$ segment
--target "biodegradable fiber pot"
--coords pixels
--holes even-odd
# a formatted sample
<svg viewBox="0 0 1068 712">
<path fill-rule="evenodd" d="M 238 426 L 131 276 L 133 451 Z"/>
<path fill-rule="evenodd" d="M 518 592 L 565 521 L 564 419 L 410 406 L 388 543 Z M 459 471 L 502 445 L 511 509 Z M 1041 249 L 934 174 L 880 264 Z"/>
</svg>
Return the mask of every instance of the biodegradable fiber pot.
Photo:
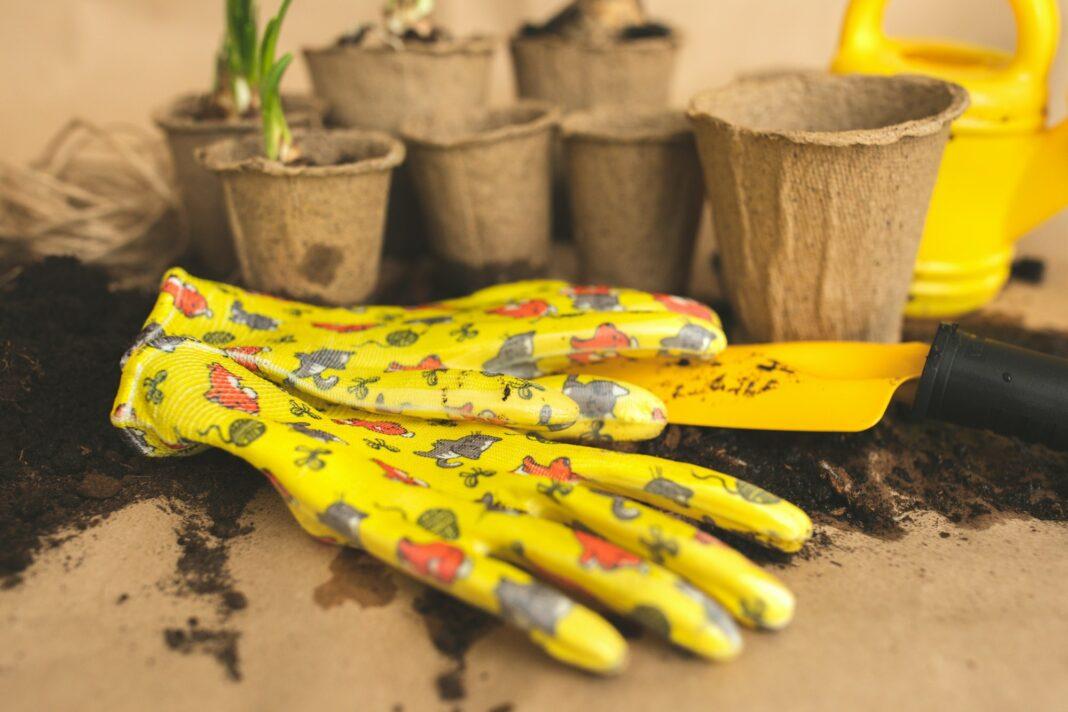
<svg viewBox="0 0 1068 712">
<path fill-rule="evenodd" d="M 899 340 L 904 306 L 928 206 L 951 123 L 968 104 L 966 91 L 958 85 L 919 76 L 835 76 L 819 73 L 776 73 L 738 80 L 726 87 L 697 94 L 688 111 L 695 129 L 721 257 L 724 286 L 749 338 L 757 340 L 858 340 L 891 342 Z"/>
<path fill-rule="evenodd" d="M 191 246 L 200 263 L 203 272 L 212 276 L 226 276 L 235 270 L 236 260 L 221 185 L 218 179 L 198 162 L 194 154 L 196 150 L 225 139 L 258 134 L 261 124 L 259 117 L 235 120 L 200 118 L 204 100 L 202 95 L 187 93 L 153 114 L 154 122 L 165 134 L 175 170 L 175 175 Z M 288 121 L 295 127 L 314 127 L 320 124 L 318 106 L 309 98 L 289 96 L 284 99 Z"/>
<path fill-rule="evenodd" d="M 343 126 L 397 132 L 405 118 L 427 114 L 439 115 L 488 104 L 495 43 L 491 38 L 475 37 L 461 40 L 430 43 L 408 42 L 401 51 L 388 46 L 339 44 L 323 48 L 303 50 L 316 95 L 325 102 L 330 121 Z"/>
<path fill-rule="evenodd" d="M 550 34 L 514 37 L 511 43 L 517 87 L 520 97 L 549 101 L 570 112 L 605 105 L 637 104 L 642 105 L 666 105 L 669 99 L 677 52 L 681 43 L 676 32 L 667 36 L 639 38 L 602 43 L 593 43 Z"/>
<path fill-rule="evenodd" d="M 337 305 L 349 305 L 369 297 L 376 285 L 381 254 L 384 221 L 392 170 L 404 160 L 404 145 L 386 133 L 348 130 L 295 132 L 295 140 L 304 160 L 298 165 L 287 165 L 263 158 L 260 137 L 227 140 L 198 151 L 198 159 L 221 178 L 243 279 L 254 289 L 304 300 Z"/>
<path fill-rule="evenodd" d="M 549 260 L 551 216 L 551 148 L 559 112 L 549 105 L 536 102 L 522 102 L 513 106 L 473 111 L 461 116 L 440 117 L 426 116 L 407 121 L 400 131 L 409 149 L 409 169 L 427 224 L 429 236 L 445 275 L 453 285 L 471 288 L 496 282 L 539 276 L 545 271 Z"/>
<path fill-rule="evenodd" d="M 658 108 L 605 107 L 591 111 L 571 114 L 562 121 L 566 172 L 571 208 L 571 220 L 586 280 L 652 291 L 679 293 L 685 289 L 703 202 L 701 169 L 691 128 L 683 112 Z"/>
</svg>

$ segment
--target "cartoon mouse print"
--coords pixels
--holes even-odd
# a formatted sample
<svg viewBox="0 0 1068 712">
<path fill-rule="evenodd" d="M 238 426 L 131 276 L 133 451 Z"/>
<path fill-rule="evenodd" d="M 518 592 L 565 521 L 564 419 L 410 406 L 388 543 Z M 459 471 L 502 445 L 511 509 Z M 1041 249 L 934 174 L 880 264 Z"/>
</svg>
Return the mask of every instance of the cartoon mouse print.
<svg viewBox="0 0 1068 712">
<path fill-rule="evenodd" d="M 523 629 L 537 629 L 554 636 L 557 624 L 571 610 L 572 602 L 566 597 L 550 588 L 536 582 L 520 583 L 505 578 L 500 581 L 494 591 L 499 603 L 502 617 Z"/>
<path fill-rule="evenodd" d="M 398 560 L 419 575 L 430 578 L 447 585 L 467 576 L 471 572 L 472 564 L 461 549 L 453 545 L 442 542 L 416 543 L 405 537 L 399 540 L 396 553 Z"/>
<path fill-rule="evenodd" d="M 183 281 L 174 275 L 170 275 L 164 282 L 161 291 L 172 296 L 175 308 L 188 318 L 206 317 L 211 318 L 213 314 L 206 299 L 197 289 L 194 285 Z"/>
<path fill-rule="evenodd" d="M 584 339 L 574 336 L 569 341 L 574 352 L 568 356 L 573 363 L 588 364 L 594 363 L 617 356 L 619 351 L 638 347 L 637 340 L 628 336 L 613 324 L 606 323 L 598 326 L 592 337 Z"/>
<path fill-rule="evenodd" d="M 414 477 L 396 467 L 378 459 L 371 460 L 382 469 L 384 476 L 388 479 L 412 486 L 425 487 L 429 487 L 428 483 L 420 479 Z"/>
<path fill-rule="evenodd" d="M 356 418 L 351 418 L 347 419 L 334 419 L 333 422 L 340 425 L 363 428 L 380 435 L 395 436 L 407 438 L 414 437 L 415 434 L 402 425 L 396 422 L 367 420 Z"/>
<path fill-rule="evenodd" d="M 521 378 L 534 378 L 540 375 L 533 357 L 534 349 L 534 331 L 508 337 L 501 346 L 496 356 L 483 364 L 483 371 L 490 375 L 510 375 Z"/>
<path fill-rule="evenodd" d="M 618 311 L 622 309 L 618 294 L 612 289 L 606 286 L 576 286 L 565 290 L 564 294 L 570 298 L 574 309 L 584 311 L 592 311 L 601 312 Z"/>
<path fill-rule="evenodd" d="M 681 328 L 676 336 L 664 338 L 660 342 L 662 347 L 667 350 L 681 350 L 693 352 L 704 352 L 716 337 L 714 333 L 696 324 L 687 324 Z"/>
<path fill-rule="evenodd" d="M 545 477 L 559 482 L 574 482 L 584 479 L 573 471 L 569 457 L 560 457 L 553 460 L 547 465 L 540 465 L 532 456 L 526 455 L 519 466 L 514 472 L 521 475 Z"/>
<path fill-rule="evenodd" d="M 301 365 L 290 375 L 290 380 L 311 379 L 317 388 L 321 390 L 328 390 L 332 388 L 338 383 L 339 378 L 336 374 L 325 378 L 322 374 L 328 370 L 344 370 L 354 352 L 323 348 L 310 353 L 297 353 L 296 357 Z"/>
<path fill-rule="evenodd" d="M 629 390 L 615 382 L 604 380 L 592 380 L 584 384 L 575 376 L 570 374 L 565 381 L 562 392 L 578 404 L 582 416 L 593 419 L 604 419 L 612 417 L 618 400 L 629 394 Z"/>
<path fill-rule="evenodd" d="M 241 301 L 235 300 L 231 306 L 229 318 L 231 322 L 249 327 L 249 329 L 261 331 L 272 331 L 277 329 L 280 321 L 264 315 L 249 312 L 245 310 Z"/>
<path fill-rule="evenodd" d="M 532 319 L 557 314 L 557 309 L 544 300 L 540 299 L 532 299 L 509 303 L 486 311 L 486 313 L 516 319 Z"/>
<path fill-rule="evenodd" d="M 259 414 L 258 393 L 250 387 L 243 385 L 240 378 L 218 363 L 212 363 L 209 367 L 209 378 L 210 388 L 205 394 L 206 399 L 226 408 L 252 414 Z"/>
<path fill-rule="evenodd" d="M 456 468 L 462 465 L 461 459 L 478 460 L 494 443 L 500 441 L 498 437 L 474 433 L 454 440 L 446 439 L 436 440 L 429 451 L 415 452 L 414 454 L 436 460 L 437 466 L 443 468 Z"/>
</svg>

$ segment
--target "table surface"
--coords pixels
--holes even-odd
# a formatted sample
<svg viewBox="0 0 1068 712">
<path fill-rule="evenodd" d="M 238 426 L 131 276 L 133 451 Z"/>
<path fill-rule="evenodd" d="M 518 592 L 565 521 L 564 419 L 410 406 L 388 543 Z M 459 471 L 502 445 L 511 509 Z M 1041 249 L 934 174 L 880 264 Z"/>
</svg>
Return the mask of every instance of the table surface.
<svg viewBox="0 0 1068 712">
<path fill-rule="evenodd" d="M 249 605 L 223 621 L 212 598 L 176 595 L 171 584 L 179 551 L 175 531 L 179 516 L 146 500 L 40 555 L 22 583 L 0 593 L 0 706 L 11 709 L 311 709 L 391 710 L 458 709 L 570 710 L 687 709 L 1061 709 L 1068 694 L 1068 555 L 1068 524 L 1004 517 L 979 526 L 959 527 L 932 513 L 914 515 L 901 539 L 888 540 L 826 527 L 832 543 L 816 556 L 776 570 L 799 597 L 798 616 L 789 630 L 775 634 L 746 634 L 746 652 L 734 664 L 714 665 L 685 657 L 647 636 L 632 642 L 629 670 L 615 679 L 598 679 L 555 664 L 507 626 L 497 626 L 470 647 L 463 676 L 467 696 L 454 701 L 441 700 L 435 678 L 456 664 L 435 650 L 412 603 L 420 588 L 393 574 L 397 592 L 389 603 L 360 589 L 369 583 L 333 548 L 316 543 L 301 532 L 274 493 L 264 490 L 245 511 L 253 530 L 231 541 L 229 570 Z M 1068 256 L 1052 233 L 1027 243 L 1024 252 L 1047 259 L 1047 279 L 1039 286 L 1013 284 L 991 309 L 1037 327 L 1068 328 Z M 163 630 L 184 627 L 192 616 L 204 630 L 218 627 L 237 633 L 241 680 L 232 680 L 212 654 L 180 654 L 164 645 Z"/>
</svg>

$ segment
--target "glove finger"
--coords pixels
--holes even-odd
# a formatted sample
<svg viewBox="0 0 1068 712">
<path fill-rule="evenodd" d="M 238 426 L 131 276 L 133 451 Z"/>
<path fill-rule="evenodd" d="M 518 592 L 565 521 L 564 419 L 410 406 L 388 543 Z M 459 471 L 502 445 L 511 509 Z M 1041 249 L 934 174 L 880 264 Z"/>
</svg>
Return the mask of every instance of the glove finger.
<svg viewBox="0 0 1068 712">
<path fill-rule="evenodd" d="M 623 288 L 600 286 L 581 286 L 553 280 L 532 280 L 488 287 L 464 297 L 443 302 L 439 306 L 459 311 L 481 311 L 486 314 L 508 317 L 531 317 L 551 315 L 572 315 L 585 312 L 655 312 L 680 314 L 721 327 L 719 317 L 710 307 L 688 298 Z"/>
<path fill-rule="evenodd" d="M 697 358 L 711 358 L 727 345 L 721 328 L 716 324 L 673 313 L 629 312 L 613 315 L 591 312 L 530 319 L 523 318 L 479 324 L 480 339 L 443 348 L 440 355 L 451 367 L 477 368 L 492 373 L 504 373 L 529 378 L 567 370 L 578 371 L 593 364 L 620 357 L 647 358 L 663 355 Z"/>
<path fill-rule="evenodd" d="M 778 579 L 754 564 L 746 557 L 707 533 L 680 519 L 621 496 L 596 491 L 576 482 L 569 492 L 559 492 L 552 497 L 528 491 L 526 509 L 540 516 L 566 523 L 577 522 L 632 553 L 649 559 L 680 575 L 717 601 L 739 621 L 751 627 L 766 629 L 781 629 L 791 621 L 795 607 L 795 597 Z M 510 499 L 501 494 L 501 501 L 506 503 Z M 546 488 L 543 480 L 539 489 Z"/>
<path fill-rule="evenodd" d="M 742 649 L 742 639 L 734 622 L 720 606 L 675 574 L 588 531 L 529 516 L 511 516 L 495 513 L 480 520 L 476 536 L 492 545 L 494 554 L 559 585 L 566 590 L 578 591 L 616 612 L 635 620 L 673 643 L 708 659 L 724 661 L 735 658 Z"/>
<path fill-rule="evenodd" d="M 589 486 L 610 491 L 683 516 L 736 533 L 771 547 L 790 553 L 798 551 L 812 535 L 812 524 L 808 516 L 796 506 L 754 485 L 726 474 L 697 466 L 646 455 L 619 452 L 576 445 L 554 443 L 531 437 L 527 440 L 522 456 L 493 453 L 495 459 L 521 459 L 520 464 L 502 461 L 494 463 L 511 471 L 547 474 L 559 478 L 586 480 Z M 566 468 L 557 467 L 554 474 L 554 464 L 566 462 Z"/>
<path fill-rule="evenodd" d="M 489 375 L 478 372 L 449 369 L 415 371 L 397 371 L 357 377 L 338 382 L 326 391 L 290 378 L 290 385 L 319 399 L 375 413 L 404 415 L 425 419 L 469 420 L 516 427 L 524 430 L 545 431 L 568 428 L 581 418 L 580 409 L 576 401 L 557 388 L 511 376 Z"/>
<path fill-rule="evenodd" d="M 665 404 L 659 398 L 642 387 L 610 379 L 601 379 L 580 375 L 556 375 L 538 378 L 533 381 L 552 391 L 562 393 L 575 403 L 579 417 L 566 427 L 558 428 L 551 427 L 540 433 L 547 439 L 601 442 L 646 440 L 657 437 L 667 424 Z"/>
<path fill-rule="evenodd" d="M 326 506 L 321 520 L 328 521 L 332 530 L 347 543 L 363 548 L 376 557 L 424 583 L 502 618 L 525 631 L 533 642 L 559 660 L 593 672 L 607 674 L 619 672 L 625 666 L 627 645 L 614 627 L 597 614 L 509 563 L 478 553 L 467 538 L 446 538 L 432 534 L 427 528 L 409 523 L 403 510 L 379 508 L 367 515 L 340 500 Z M 452 509 L 438 508 L 426 512 L 444 512 Z M 451 498 L 442 497 L 443 505 Z M 418 521 L 426 521 L 425 513 Z"/>
</svg>

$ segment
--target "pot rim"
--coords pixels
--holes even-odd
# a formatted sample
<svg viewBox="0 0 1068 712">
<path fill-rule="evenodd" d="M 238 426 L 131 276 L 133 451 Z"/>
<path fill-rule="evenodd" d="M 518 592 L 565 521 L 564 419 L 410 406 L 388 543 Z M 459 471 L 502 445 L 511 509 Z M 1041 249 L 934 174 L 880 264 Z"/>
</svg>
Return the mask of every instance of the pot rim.
<svg viewBox="0 0 1068 712">
<path fill-rule="evenodd" d="M 258 128 L 260 124 L 260 117 L 231 120 L 216 119 L 208 120 L 197 120 L 179 115 L 176 110 L 184 104 L 206 97 L 206 92 L 189 91 L 177 95 L 167 103 L 154 109 L 151 114 L 152 121 L 160 129 L 167 132 L 200 133 L 226 133 L 241 134 Z M 313 95 L 303 94 L 283 93 L 283 104 L 289 104 L 285 112 L 290 123 L 300 125 L 322 114 L 324 107 L 323 102 Z"/>
<path fill-rule="evenodd" d="M 562 136 L 567 141 L 580 140 L 605 143 L 679 143 L 693 140 L 693 127 L 687 120 L 687 114 L 683 109 L 665 106 L 639 105 L 603 105 L 595 108 L 567 113 L 560 122 Z M 647 119 L 655 120 L 662 119 L 674 123 L 677 119 L 677 126 L 663 125 L 659 126 L 643 123 Z M 623 117 L 621 123 L 609 117 Z"/>
<path fill-rule="evenodd" d="M 481 107 L 467 114 L 472 115 L 482 115 L 497 111 L 516 109 L 533 109 L 539 113 L 531 119 L 482 131 L 466 131 L 445 137 L 436 137 L 427 130 L 419 130 L 419 123 L 427 120 L 427 117 L 415 117 L 404 121 L 397 132 L 404 142 L 424 148 L 446 150 L 500 142 L 505 140 L 527 136 L 546 130 L 550 130 L 560 123 L 561 111 L 552 103 L 538 100 L 522 99 L 505 105 Z"/>
<path fill-rule="evenodd" d="M 375 45 L 367 46 L 356 44 L 334 44 L 316 47 L 304 47 L 300 50 L 306 57 L 339 54 L 357 54 L 361 53 L 376 54 L 395 54 L 400 55 L 409 53 L 436 56 L 444 56 L 462 54 L 492 54 L 496 51 L 499 41 L 496 36 L 478 34 L 442 42 L 405 44 L 400 50 L 387 45 Z"/>
<path fill-rule="evenodd" d="M 923 137 L 937 134 L 948 124 L 962 115 L 969 103 L 969 93 L 959 84 L 917 74 L 879 75 L 854 74 L 838 75 L 815 71 L 787 71 L 738 78 L 723 86 L 699 92 L 691 99 L 687 113 L 696 128 L 703 124 L 723 127 L 733 132 L 751 137 L 773 137 L 799 144 L 840 147 L 889 145 L 908 137 Z M 837 131 L 825 131 L 794 129 L 755 128 L 720 117 L 709 106 L 716 98 L 747 84 L 778 82 L 782 80 L 807 77 L 830 82 L 896 82 L 917 85 L 938 86 L 944 88 L 949 98 L 948 104 L 938 112 L 925 116 L 874 128 L 852 129 Z"/>
<path fill-rule="evenodd" d="M 360 159 L 353 162 L 323 166 L 289 166 L 276 161 L 270 161 L 261 155 L 243 159 L 232 159 L 222 156 L 240 142 L 259 142 L 263 139 L 258 135 L 222 139 L 207 146 L 196 149 L 195 154 L 199 163 L 210 171 L 220 175 L 252 172 L 281 177 L 314 177 L 349 176 L 392 170 L 403 162 L 406 152 L 404 145 L 392 135 L 384 132 L 355 129 L 311 129 L 293 131 L 295 139 L 310 134 L 322 135 L 331 138 L 382 142 L 388 147 L 384 155 Z"/>
<path fill-rule="evenodd" d="M 589 52 L 646 52 L 665 48 L 678 49 L 682 44 L 686 35 L 676 27 L 668 25 L 672 33 L 667 36 L 633 38 L 624 40 L 617 39 L 606 42 L 594 42 L 587 39 L 567 37 L 549 33 L 541 35 L 523 35 L 516 32 L 509 39 L 509 44 L 513 49 L 519 45 L 528 44 L 572 45 Z"/>
</svg>

